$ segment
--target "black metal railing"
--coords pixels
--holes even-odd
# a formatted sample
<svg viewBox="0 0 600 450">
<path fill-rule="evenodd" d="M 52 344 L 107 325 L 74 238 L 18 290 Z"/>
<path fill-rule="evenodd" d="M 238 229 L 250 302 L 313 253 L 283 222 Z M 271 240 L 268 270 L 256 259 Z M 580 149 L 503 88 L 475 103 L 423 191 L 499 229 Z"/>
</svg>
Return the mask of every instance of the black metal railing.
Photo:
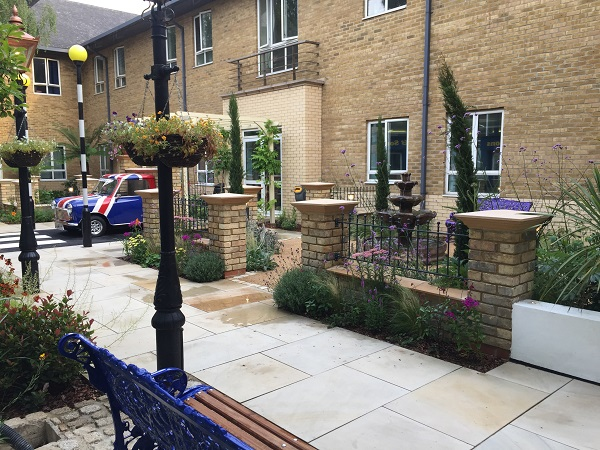
<svg viewBox="0 0 600 450">
<path fill-rule="evenodd" d="M 371 266 L 366 270 L 382 270 L 385 266 L 390 274 L 416 279 L 431 281 L 439 277 L 456 280 L 454 284 L 461 286 L 467 278 L 467 261 L 459 261 L 453 257 L 455 233 L 448 231 L 442 223 L 436 222 L 411 228 L 386 224 L 376 215 L 361 215 L 349 214 L 336 219 L 336 226 L 342 228 L 342 252 L 333 256 L 337 259 L 343 259 L 348 267 L 354 264 Z"/>
<path fill-rule="evenodd" d="M 276 46 L 235 59 L 228 60 L 228 62 L 235 65 L 235 88 L 239 91 L 301 79 L 317 79 L 319 75 L 319 55 L 318 50 L 319 42 L 303 40 Z"/>
<path fill-rule="evenodd" d="M 343 186 L 335 185 L 331 191 L 331 198 L 338 200 L 349 200 L 358 202 L 357 208 L 363 209 L 367 211 L 374 211 L 376 191 L 376 185 L 372 184 L 359 184 L 361 185 L 347 186 Z"/>
<path fill-rule="evenodd" d="M 173 203 L 174 205 L 174 220 L 176 232 L 183 233 L 189 233 L 207 231 L 208 229 L 208 207 L 205 201 L 195 196 L 191 196 L 189 197 L 174 197 Z"/>
</svg>

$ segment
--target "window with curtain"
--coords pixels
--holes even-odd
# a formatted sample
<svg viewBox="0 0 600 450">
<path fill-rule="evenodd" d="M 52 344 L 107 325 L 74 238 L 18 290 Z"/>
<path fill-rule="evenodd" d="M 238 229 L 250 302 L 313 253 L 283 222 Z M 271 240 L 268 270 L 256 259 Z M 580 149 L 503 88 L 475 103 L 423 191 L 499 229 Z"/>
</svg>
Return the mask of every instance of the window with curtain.
<svg viewBox="0 0 600 450">
<path fill-rule="evenodd" d="M 33 58 L 33 89 L 35 94 L 57 95 L 61 95 L 60 76 L 60 70 L 59 61 L 45 58 Z"/>
<path fill-rule="evenodd" d="M 389 167 L 390 180 L 401 179 L 401 173 L 406 172 L 408 163 L 408 119 L 390 119 L 381 121 L 384 129 L 385 149 L 386 147 Z M 375 181 L 377 177 L 377 135 L 378 121 L 368 122 L 368 180 Z"/>
<path fill-rule="evenodd" d="M 368 17 L 381 14 L 386 12 L 406 7 L 406 0 L 365 0 L 365 12 L 366 17 Z"/>
</svg>

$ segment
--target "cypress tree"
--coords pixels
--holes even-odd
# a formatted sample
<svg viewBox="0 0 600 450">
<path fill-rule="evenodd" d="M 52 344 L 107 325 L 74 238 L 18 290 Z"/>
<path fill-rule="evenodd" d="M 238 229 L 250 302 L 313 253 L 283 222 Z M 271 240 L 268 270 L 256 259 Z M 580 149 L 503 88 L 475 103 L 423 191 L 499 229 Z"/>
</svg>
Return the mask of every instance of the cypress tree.
<svg viewBox="0 0 600 450">
<path fill-rule="evenodd" d="M 230 193 L 244 194 L 243 185 L 242 149 L 241 133 L 237 101 L 235 95 L 230 95 L 229 108 L 229 114 L 231 121 L 230 135 L 231 149 L 232 150 L 231 155 L 232 157 L 229 176 L 230 184 Z"/>
<path fill-rule="evenodd" d="M 443 59 L 438 74 L 438 78 L 443 96 L 445 108 L 449 125 L 449 140 L 450 146 L 449 150 L 452 154 L 457 174 L 456 181 L 457 200 L 456 205 L 457 212 L 472 212 L 477 210 L 477 184 L 476 171 L 472 155 L 472 134 L 468 128 L 468 116 L 467 107 L 462 100 L 458 92 L 458 86 L 451 69 Z M 455 242 L 456 246 L 455 255 L 460 261 L 467 261 L 468 237 L 459 236 L 468 233 L 468 228 L 459 221 L 457 222 Z"/>
<path fill-rule="evenodd" d="M 378 121 L 377 130 L 377 146 L 376 150 L 377 164 L 377 181 L 376 190 L 375 209 L 378 211 L 384 211 L 388 209 L 388 196 L 390 195 L 389 182 L 389 172 L 387 156 L 387 150 L 385 144 L 385 139 L 382 121 L 380 116 Z"/>
</svg>

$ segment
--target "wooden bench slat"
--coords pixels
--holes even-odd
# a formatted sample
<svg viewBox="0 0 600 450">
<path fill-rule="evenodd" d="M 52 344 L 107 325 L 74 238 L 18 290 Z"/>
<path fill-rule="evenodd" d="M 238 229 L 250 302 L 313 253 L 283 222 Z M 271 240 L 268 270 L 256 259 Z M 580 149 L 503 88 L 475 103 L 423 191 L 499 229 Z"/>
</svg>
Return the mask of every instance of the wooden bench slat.
<svg viewBox="0 0 600 450">
<path fill-rule="evenodd" d="M 267 443 L 276 442 L 285 443 L 287 449 L 304 450 L 315 450 L 315 448 L 262 416 L 251 410 L 219 391 L 211 388 L 210 390 L 196 394 L 196 400 L 220 414 L 242 429 Z M 281 445 L 275 445 L 272 449 L 282 449 Z"/>
<path fill-rule="evenodd" d="M 240 413 L 242 417 L 251 417 L 264 428 L 283 439 L 291 445 L 293 445 L 301 450 L 315 450 L 315 447 L 307 443 L 286 430 L 282 428 L 255 412 L 223 393 L 215 389 L 211 389 L 205 392 L 205 395 L 209 395 L 217 399 L 221 402 Z"/>
<path fill-rule="evenodd" d="M 236 437 L 252 447 L 254 450 L 273 450 L 274 447 L 269 446 L 257 439 L 251 434 L 234 424 L 225 417 L 222 416 L 212 409 L 194 399 L 189 399 L 184 402 L 192 407 L 197 411 L 204 415 Z"/>
</svg>

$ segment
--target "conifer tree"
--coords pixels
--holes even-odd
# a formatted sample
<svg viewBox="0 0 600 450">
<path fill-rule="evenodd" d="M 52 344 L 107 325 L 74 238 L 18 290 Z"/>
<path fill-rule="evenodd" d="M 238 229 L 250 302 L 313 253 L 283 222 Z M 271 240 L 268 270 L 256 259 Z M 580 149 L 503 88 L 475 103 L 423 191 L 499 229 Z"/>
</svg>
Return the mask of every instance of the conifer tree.
<svg viewBox="0 0 600 450">
<path fill-rule="evenodd" d="M 376 151 L 377 163 L 377 177 L 376 194 L 375 207 L 377 211 L 384 211 L 388 209 L 388 196 L 390 195 L 389 182 L 389 173 L 387 151 L 385 144 L 385 138 L 381 115 L 378 120 L 377 131 L 377 147 Z"/>
<path fill-rule="evenodd" d="M 231 149 L 231 154 L 232 158 L 229 176 L 230 184 L 230 193 L 244 194 L 243 185 L 242 149 L 241 133 L 237 101 L 235 95 L 230 95 L 229 108 L 229 114 L 231 121 L 230 135 Z"/>
</svg>

